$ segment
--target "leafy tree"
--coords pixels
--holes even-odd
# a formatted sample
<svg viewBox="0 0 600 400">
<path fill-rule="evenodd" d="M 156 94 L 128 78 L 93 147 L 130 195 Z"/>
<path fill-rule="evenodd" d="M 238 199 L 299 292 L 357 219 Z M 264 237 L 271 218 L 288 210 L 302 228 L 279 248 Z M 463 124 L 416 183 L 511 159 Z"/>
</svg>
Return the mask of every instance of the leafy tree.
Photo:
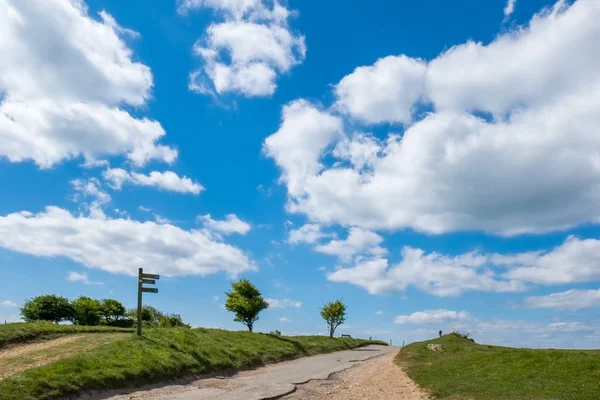
<svg viewBox="0 0 600 400">
<path fill-rule="evenodd" d="M 144 324 L 153 327 L 157 327 L 162 319 L 165 318 L 165 314 L 155 308 L 147 305 L 142 307 L 142 320 Z M 127 316 L 137 322 L 137 308 L 132 308 L 127 311 Z"/>
<path fill-rule="evenodd" d="M 184 323 L 180 315 L 176 314 L 170 314 L 166 315 L 160 320 L 158 325 L 159 327 L 168 328 L 183 327 L 190 328 L 190 325 Z"/>
<path fill-rule="evenodd" d="M 84 296 L 81 296 L 71 303 L 74 311 L 74 315 L 73 322 L 78 325 L 92 326 L 100 324 L 102 316 L 102 306 L 99 300 Z"/>
<path fill-rule="evenodd" d="M 254 323 L 259 319 L 258 314 L 269 306 L 262 296 L 260 291 L 247 279 L 241 279 L 231 284 L 232 290 L 226 293 L 227 297 L 225 304 L 226 309 L 236 314 L 234 321 L 240 322 L 247 326 L 249 331 L 252 332 Z"/>
<path fill-rule="evenodd" d="M 107 324 L 111 324 L 113 321 L 117 321 L 125 317 L 126 313 L 126 310 L 122 303 L 114 299 L 101 299 L 101 307 L 100 311 L 102 316 Z"/>
<path fill-rule="evenodd" d="M 26 301 L 20 310 L 22 318 L 27 322 L 40 321 L 51 321 L 57 323 L 67 320 L 73 320 L 73 309 L 68 299 L 64 297 L 55 295 L 42 295 Z"/>
<path fill-rule="evenodd" d="M 320 315 L 325 319 L 329 333 L 331 338 L 333 338 L 335 331 L 337 327 L 345 322 L 346 318 L 346 305 L 339 300 L 335 300 L 337 301 L 327 303 L 322 307 Z"/>
</svg>

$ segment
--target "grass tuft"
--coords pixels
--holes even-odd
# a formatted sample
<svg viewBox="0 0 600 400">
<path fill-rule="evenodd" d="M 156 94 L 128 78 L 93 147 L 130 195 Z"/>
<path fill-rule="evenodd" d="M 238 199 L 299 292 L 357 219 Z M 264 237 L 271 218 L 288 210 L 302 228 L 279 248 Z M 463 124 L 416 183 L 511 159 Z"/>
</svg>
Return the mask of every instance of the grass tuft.
<svg viewBox="0 0 600 400">
<path fill-rule="evenodd" d="M 403 366 L 411 378 L 423 388 L 427 390 L 437 399 L 483 399 L 487 400 L 502 399 L 531 399 L 598 400 L 600 391 L 600 350 L 553 350 L 521 349 L 477 344 L 457 334 L 449 334 L 433 340 L 413 343 L 404 347 L 396 358 L 396 362 Z M 435 352 L 427 349 L 429 343 L 442 345 L 443 350 Z"/>
<path fill-rule="evenodd" d="M 143 338 L 134 335 L 78 355 L 62 359 L 41 367 L 28 370 L 16 376 L 0 381 L 0 398 L 4 400 L 54 399 L 79 393 L 87 390 L 124 388 L 192 374 L 202 374 L 220 370 L 245 368 L 299 357 L 355 348 L 369 344 L 384 344 L 382 342 L 353 339 L 332 339 L 321 336 L 288 337 L 244 332 L 235 332 L 205 328 L 191 329 L 180 328 L 164 329 L 147 329 Z"/>
</svg>

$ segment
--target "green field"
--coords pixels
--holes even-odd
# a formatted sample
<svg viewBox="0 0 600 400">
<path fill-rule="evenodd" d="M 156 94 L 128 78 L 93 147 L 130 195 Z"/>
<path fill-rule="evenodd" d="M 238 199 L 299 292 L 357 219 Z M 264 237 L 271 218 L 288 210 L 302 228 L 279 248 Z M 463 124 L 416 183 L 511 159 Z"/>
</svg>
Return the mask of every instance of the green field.
<svg viewBox="0 0 600 400">
<path fill-rule="evenodd" d="M 403 348 L 396 358 L 397 363 L 404 367 L 410 377 L 423 388 L 429 391 L 435 399 L 470 399 L 474 400 L 519 399 L 600 400 L 600 351 L 522 349 L 484 345 L 480 345 L 455 335 L 451 334 L 438 339 L 410 344 Z M 435 352 L 427 349 L 428 343 L 441 344 L 444 350 Z"/>
<path fill-rule="evenodd" d="M 283 337 L 256 333 L 227 331 L 212 329 L 158 328 L 146 330 L 143 338 L 139 338 L 133 334 L 85 352 L 58 360 L 46 365 L 28 370 L 0 381 L 0 399 L 7 400 L 53 399 L 93 389 L 123 388 L 193 374 L 201 374 L 220 370 L 250 367 L 298 357 L 354 348 L 369 344 L 385 344 L 357 339 L 332 339 L 321 336 Z"/>
<path fill-rule="evenodd" d="M 87 333 L 99 333 L 122 332 L 133 332 L 133 329 L 127 329 L 103 326 L 96 326 L 60 325 L 49 322 L 38 322 L 34 323 L 15 323 L 0 325 L 0 349 L 8 345 L 25 343 L 38 340 L 43 340 L 57 337 L 68 334 Z"/>
</svg>

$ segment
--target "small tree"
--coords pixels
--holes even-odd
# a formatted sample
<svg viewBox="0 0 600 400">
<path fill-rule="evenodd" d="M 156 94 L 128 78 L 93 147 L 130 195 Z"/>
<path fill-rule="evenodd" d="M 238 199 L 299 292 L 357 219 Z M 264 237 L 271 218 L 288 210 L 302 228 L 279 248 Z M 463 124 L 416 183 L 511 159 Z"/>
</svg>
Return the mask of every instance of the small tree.
<svg viewBox="0 0 600 400">
<path fill-rule="evenodd" d="M 252 332 L 254 323 L 259 320 L 258 314 L 263 310 L 269 307 L 268 303 L 263 298 L 260 291 L 247 279 L 241 279 L 231 284 L 232 290 L 226 293 L 227 297 L 225 304 L 226 309 L 236 314 L 234 321 L 240 322 L 247 326 L 249 331 Z"/>
<path fill-rule="evenodd" d="M 161 320 L 165 318 L 165 314 L 159 310 L 151 306 L 147 305 L 142 307 L 142 320 L 147 326 L 154 327 L 158 327 Z M 137 322 L 137 308 L 132 308 L 127 311 L 126 316 Z"/>
<path fill-rule="evenodd" d="M 327 303 L 322 307 L 321 312 L 321 316 L 326 320 L 328 331 L 329 329 L 330 338 L 333 338 L 335 331 L 337 327 L 345 322 L 346 318 L 346 305 L 339 300 L 335 300 L 337 301 Z"/>
<path fill-rule="evenodd" d="M 101 299 L 101 314 L 107 324 L 111 324 L 113 321 L 117 321 L 125 317 L 126 313 L 126 310 L 122 303 L 114 299 Z"/>
<path fill-rule="evenodd" d="M 74 315 L 73 322 L 78 325 L 92 326 L 100 324 L 102 307 L 99 300 L 84 296 L 82 296 L 71 303 L 74 311 Z"/>
<path fill-rule="evenodd" d="M 26 301 L 20 310 L 22 318 L 27 322 L 40 321 L 51 321 L 58 324 L 60 322 L 73 319 L 73 309 L 68 299 L 64 297 L 55 295 L 42 295 Z"/>
</svg>

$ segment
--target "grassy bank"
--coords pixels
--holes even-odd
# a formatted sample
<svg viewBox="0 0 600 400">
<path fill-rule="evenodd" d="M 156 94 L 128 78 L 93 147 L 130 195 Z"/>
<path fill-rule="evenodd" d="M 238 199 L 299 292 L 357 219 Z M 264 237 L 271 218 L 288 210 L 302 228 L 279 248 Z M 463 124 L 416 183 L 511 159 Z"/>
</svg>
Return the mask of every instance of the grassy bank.
<svg viewBox="0 0 600 400">
<path fill-rule="evenodd" d="M 600 388 L 600 351 L 518 349 L 514 348 L 480 345 L 454 335 L 446 335 L 441 338 L 424 342 L 413 343 L 403 348 L 396 357 L 396 361 L 405 368 L 412 379 L 436 398 L 469 399 L 560 399 L 595 400 L 599 398 Z M 427 349 L 428 343 L 441 344 L 444 350 L 435 352 Z"/>
<path fill-rule="evenodd" d="M 13 323 L 0 325 L 0 348 L 4 347 L 11 344 L 25 343 L 37 340 L 47 339 L 69 334 L 86 333 L 91 333 L 130 332 L 134 330 L 113 327 L 97 326 L 59 325 L 48 322 L 40 322 L 38 323 Z"/>
<path fill-rule="evenodd" d="M 122 388 L 192 374 L 198 374 L 233 368 L 242 368 L 304 356 L 354 348 L 374 342 L 357 339 L 332 339 L 320 336 L 282 337 L 245 332 L 234 332 L 210 329 L 177 329 L 148 329 L 144 337 L 139 338 L 134 335 L 75 356 L 59 360 L 45 366 L 28 370 L 14 377 L 0 381 L 0 399 L 8 400 L 52 399 L 92 389 Z"/>
</svg>

